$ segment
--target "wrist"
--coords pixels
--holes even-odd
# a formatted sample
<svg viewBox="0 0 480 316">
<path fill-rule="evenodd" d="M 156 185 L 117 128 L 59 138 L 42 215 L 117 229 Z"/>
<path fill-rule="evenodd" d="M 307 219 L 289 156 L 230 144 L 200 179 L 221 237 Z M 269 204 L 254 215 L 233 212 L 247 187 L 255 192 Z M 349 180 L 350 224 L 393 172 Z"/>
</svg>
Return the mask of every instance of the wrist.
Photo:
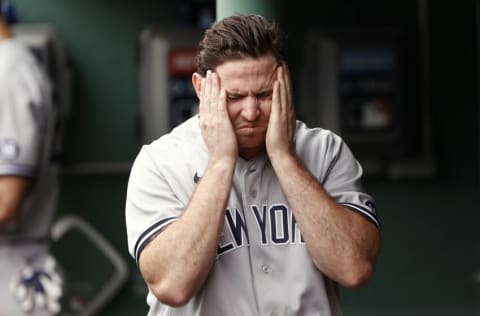
<svg viewBox="0 0 480 316">
<path fill-rule="evenodd" d="M 237 157 L 222 157 L 224 158 L 219 158 L 217 159 L 211 158 L 208 164 L 208 169 L 212 169 L 213 171 L 217 171 L 217 172 L 229 174 L 231 172 L 232 174 L 235 169 L 236 164 L 237 160 Z"/>
<path fill-rule="evenodd" d="M 290 153 L 282 153 L 284 154 L 279 154 L 270 159 L 271 164 L 275 172 L 279 178 L 288 178 L 294 174 L 299 169 L 302 164 L 301 163 L 296 156 Z"/>
<path fill-rule="evenodd" d="M 270 154 L 269 152 L 269 158 L 271 162 L 274 167 L 288 168 L 293 166 L 298 165 L 298 159 L 295 153 L 295 152 L 290 151 L 286 150 L 284 151 L 280 151 Z"/>
</svg>

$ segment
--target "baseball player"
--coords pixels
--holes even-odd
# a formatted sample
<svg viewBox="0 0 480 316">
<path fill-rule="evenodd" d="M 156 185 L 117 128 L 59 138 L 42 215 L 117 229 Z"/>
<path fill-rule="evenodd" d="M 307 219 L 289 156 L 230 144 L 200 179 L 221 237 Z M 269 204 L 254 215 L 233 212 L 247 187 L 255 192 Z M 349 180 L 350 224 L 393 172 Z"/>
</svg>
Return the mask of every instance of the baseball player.
<svg viewBox="0 0 480 316">
<path fill-rule="evenodd" d="M 52 161 L 51 152 L 56 115 L 55 109 L 52 105 L 50 84 L 29 50 L 14 39 L 0 10 L 0 268 L 0 316 L 36 315 L 52 315 L 60 310 L 59 300 L 62 293 L 62 282 L 58 275 L 55 260 L 49 256 L 47 244 L 49 227 L 54 213 L 57 194 L 58 166 Z"/>
<path fill-rule="evenodd" d="M 276 24 L 256 15 L 239 15 L 226 18 L 213 24 L 205 33 L 199 44 L 197 59 L 198 73 L 193 74 L 192 81 L 199 99 L 199 115 L 191 118 L 154 142 L 142 148 L 132 168 L 127 191 L 126 216 L 129 251 L 136 261 L 149 289 L 147 301 L 150 307 L 149 315 L 206 315 L 210 316 L 239 315 L 342 315 L 336 286 L 359 287 L 371 277 L 380 247 L 379 225 L 372 197 L 362 191 L 361 184 L 362 169 L 340 137 L 322 128 L 310 128 L 296 119 L 292 97 L 291 79 L 283 55 L 281 35 Z"/>
</svg>

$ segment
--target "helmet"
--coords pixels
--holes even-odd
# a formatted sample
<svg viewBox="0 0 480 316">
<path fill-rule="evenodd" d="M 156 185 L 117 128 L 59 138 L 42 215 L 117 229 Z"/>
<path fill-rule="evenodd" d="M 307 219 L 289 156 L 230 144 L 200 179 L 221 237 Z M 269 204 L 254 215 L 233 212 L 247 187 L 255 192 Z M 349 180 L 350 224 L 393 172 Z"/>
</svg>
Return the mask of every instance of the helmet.
<svg viewBox="0 0 480 316">
<path fill-rule="evenodd" d="M 8 24 L 12 24 L 16 22 L 17 21 L 16 16 L 16 14 L 14 6 L 10 1 L 6 0 L 0 0 L 0 11 L 4 18 L 7 23 Z"/>
</svg>

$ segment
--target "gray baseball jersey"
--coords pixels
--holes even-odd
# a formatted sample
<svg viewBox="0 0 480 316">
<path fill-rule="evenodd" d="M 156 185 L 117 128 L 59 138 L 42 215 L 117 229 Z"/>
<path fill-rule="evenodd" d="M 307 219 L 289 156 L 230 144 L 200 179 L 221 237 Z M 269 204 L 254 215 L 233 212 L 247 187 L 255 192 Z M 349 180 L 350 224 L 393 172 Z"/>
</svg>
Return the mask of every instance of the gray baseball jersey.
<svg viewBox="0 0 480 316">
<path fill-rule="evenodd" d="M 210 316 L 233 315 L 309 315 L 336 316 L 341 315 L 336 284 L 321 273 L 315 266 L 308 252 L 300 231 L 274 171 L 266 155 L 262 155 L 250 160 L 238 159 L 225 216 L 225 223 L 218 247 L 217 259 L 203 287 L 185 306 L 175 308 L 162 304 L 149 292 L 147 299 L 150 308 L 149 315 L 206 315 Z M 126 218 L 129 252 L 138 261 L 142 250 L 151 239 L 165 227 L 176 220 L 189 202 L 197 182 L 207 167 L 208 153 L 199 128 L 197 115 L 183 123 L 170 133 L 142 148 L 132 168 L 127 191 Z M 296 152 L 306 166 L 336 201 L 365 216 L 375 224 L 379 226 L 372 198 L 361 190 L 362 169 L 340 137 L 320 128 L 310 129 L 302 122 L 297 121 L 295 140 Z"/>
<path fill-rule="evenodd" d="M 45 75 L 28 49 L 12 39 L 0 41 L 0 175 L 11 175 L 31 177 L 31 185 L 21 206 L 17 219 L 12 223 L 0 226 L 0 303 L 0 315 L 23 315 L 17 303 L 8 291 L 9 280 L 24 267 L 26 259 L 30 257 L 43 257 L 47 251 L 47 246 L 34 241 L 48 236 L 49 228 L 54 213 L 57 194 L 58 166 L 51 161 L 51 154 L 50 150 L 53 140 L 56 111 L 52 105 L 50 85 Z M 36 310 L 32 315 L 47 315 L 46 310 Z"/>
</svg>

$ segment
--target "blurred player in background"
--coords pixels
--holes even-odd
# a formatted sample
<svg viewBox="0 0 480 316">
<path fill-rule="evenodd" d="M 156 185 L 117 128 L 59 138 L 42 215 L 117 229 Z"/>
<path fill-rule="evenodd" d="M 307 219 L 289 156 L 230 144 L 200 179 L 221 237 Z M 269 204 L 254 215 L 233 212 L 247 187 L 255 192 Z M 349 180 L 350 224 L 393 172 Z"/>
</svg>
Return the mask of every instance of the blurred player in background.
<svg viewBox="0 0 480 316">
<path fill-rule="evenodd" d="M 62 294 L 62 281 L 56 273 L 55 262 L 49 255 L 48 250 L 49 230 L 56 206 L 59 170 L 57 164 L 52 161 L 52 145 L 55 135 L 56 112 L 51 99 L 51 87 L 45 74 L 30 51 L 15 40 L 6 19 L 0 9 L 0 268 L 0 316 L 37 315 L 51 315 L 60 312 L 59 298 Z"/>
</svg>

